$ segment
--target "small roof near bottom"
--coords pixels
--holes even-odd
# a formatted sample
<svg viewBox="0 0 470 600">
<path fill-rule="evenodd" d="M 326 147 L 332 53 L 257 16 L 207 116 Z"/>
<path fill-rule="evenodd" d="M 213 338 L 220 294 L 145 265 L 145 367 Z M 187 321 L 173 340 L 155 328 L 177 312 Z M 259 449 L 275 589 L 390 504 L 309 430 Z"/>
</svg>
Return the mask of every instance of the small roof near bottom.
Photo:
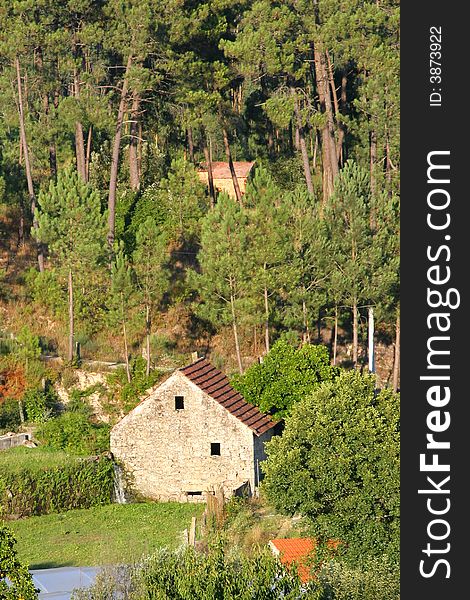
<svg viewBox="0 0 470 600">
<path fill-rule="evenodd" d="M 39 600 L 70 600 L 73 590 L 81 588 L 88 588 L 94 583 L 96 576 L 101 569 L 98 567 L 59 567 L 57 568 L 30 570 L 34 584 L 39 591 Z"/>
</svg>

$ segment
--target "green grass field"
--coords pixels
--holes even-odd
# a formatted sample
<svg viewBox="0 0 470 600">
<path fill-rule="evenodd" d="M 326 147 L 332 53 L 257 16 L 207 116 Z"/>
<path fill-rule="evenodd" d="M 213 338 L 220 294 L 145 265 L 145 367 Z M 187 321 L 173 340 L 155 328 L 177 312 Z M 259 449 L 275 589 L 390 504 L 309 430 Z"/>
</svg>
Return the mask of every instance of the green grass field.
<svg viewBox="0 0 470 600">
<path fill-rule="evenodd" d="M 132 562 L 160 547 L 176 548 L 182 544 L 184 528 L 189 528 L 192 516 L 202 515 L 204 505 L 169 503 L 138 503 L 125 505 L 116 504 L 88 509 L 69 511 L 65 513 L 34 517 L 8 523 L 18 542 L 17 547 L 20 559 L 32 568 L 49 568 L 63 566 L 91 566 Z"/>
</svg>

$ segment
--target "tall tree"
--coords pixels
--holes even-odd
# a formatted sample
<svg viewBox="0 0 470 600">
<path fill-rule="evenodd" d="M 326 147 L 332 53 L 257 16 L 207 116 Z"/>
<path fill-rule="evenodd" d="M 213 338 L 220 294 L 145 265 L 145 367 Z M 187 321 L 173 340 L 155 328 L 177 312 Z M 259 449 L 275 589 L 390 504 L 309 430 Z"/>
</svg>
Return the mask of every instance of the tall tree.
<svg viewBox="0 0 470 600">
<path fill-rule="evenodd" d="M 251 304 L 249 290 L 252 268 L 249 252 L 249 240 L 247 228 L 247 217 L 242 207 L 236 202 L 225 194 L 221 194 L 215 208 L 207 214 L 203 222 L 201 236 L 201 249 L 199 256 L 201 273 L 192 272 L 191 276 L 193 284 L 200 294 L 201 302 L 197 310 L 215 325 L 228 324 L 232 327 L 236 358 L 240 373 L 244 372 L 240 341 L 240 325 L 246 319 Z"/>
<path fill-rule="evenodd" d="M 352 161 L 348 161 L 336 179 L 334 192 L 325 208 L 324 217 L 326 230 L 329 241 L 329 258 L 333 265 L 332 271 L 336 284 L 342 284 L 345 302 L 352 312 L 352 325 L 353 335 L 352 360 L 354 365 L 358 365 L 358 350 L 359 310 L 362 302 L 367 302 L 372 294 L 371 277 L 374 267 L 373 231 L 371 230 L 369 215 L 371 202 L 369 176 L 367 172 Z"/>
<path fill-rule="evenodd" d="M 133 257 L 134 268 L 140 293 L 140 304 L 143 310 L 145 317 L 146 358 L 147 362 L 146 373 L 149 376 L 151 363 L 151 352 L 150 339 L 156 310 L 163 297 L 168 285 L 169 274 L 166 265 L 168 258 L 168 239 L 166 235 L 160 232 L 154 220 L 149 217 L 142 224 L 137 232 L 136 247 Z"/>
<path fill-rule="evenodd" d="M 111 307 L 110 305 L 112 319 L 118 322 L 121 327 L 127 376 L 128 382 L 131 382 L 131 373 L 129 361 L 128 332 L 128 326 L 129 312 L 132 306 L 135 294 L 132 269 L 121 247 L 116 254 L 111 273 Z"/>
<path fill-rule="evenodd" d="M 87 281 L 89 288 L 92 275 L 102 264 L 104 256 L 104 239 L 105 217 L 101 212 L 100 196 L 78 176 L 77 172 L 69 170 L 59 172 L 57 182 L 51 181 L 48 188 L 41 190 L 38 199 L 38 207 L 36 211 L 38 230 L 33 232 L 39 242 L 48 244 L 51 260 L 56 265 L 67 284 L 69 304 L 69 335 L 67 360 L 72 362 L 74 353 L 75 296 L 74 291 L 76 285 L 84 285 Z"/>
</svg>

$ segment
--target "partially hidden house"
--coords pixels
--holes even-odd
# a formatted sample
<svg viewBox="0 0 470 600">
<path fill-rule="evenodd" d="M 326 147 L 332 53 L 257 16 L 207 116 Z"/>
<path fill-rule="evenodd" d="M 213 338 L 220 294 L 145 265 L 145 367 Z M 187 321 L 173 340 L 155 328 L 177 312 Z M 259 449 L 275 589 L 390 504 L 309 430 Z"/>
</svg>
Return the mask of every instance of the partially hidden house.
<svg viewBox="0 0 470 600">
<path fill-rule="evenodd" d="M 231 386 L 226 375 L 202 358 L 175 372 L 165 381 L 151 392 L 142 402 L 114 426 L 111 432 L 111 452 L 131 476 L 134 488 L 145 497 L 154 499 L 184 501 L 203 501 L 207 492 L 222 488 L 227 498 L 241 489 L 252 491 L 258 486 L 260 477 L 260 462 L 266 459 L 264 445 L 276 432 L 276 424 L 271 418 L 249 403 Z"/>
<path fill-rule="evenodd" d="M 301 582 L 306 583 L 312 579 L 311 566 L 316 545 L 314 540 L 310 538 L 281 538 L 269 541 L 269 546 L 274 555 L 278 557 L 282 563 L 288 568 L 295 567 Z"/>
<path fill-rule="evenodd" d="M 236 198 L 232 177 L 228 162 L 212 162 L 211 164 L 214 187 L 221 192 L 225 192 L 233 198 Z M 243 195 L 245 192 L 247 179 L 253 167 L 254 162 L 242 161 L 235 161 L 233 164 L 240 191 Z M 198 175 L 201 181 L 207 185 L 209 180 L 208 175 L 207 165 L 203 165 L 198 171 Z"/>
<path fill-rule="evenodd" d="M 306 583 L 315 578 L 312 568 L 314 563 L 315 555 L 317 544 L 316 540 L 311 538 L 278 538 L 270 541 L 268 545 L 274 555 L 278 557 L 282 564 L 289 568 L 295 568 L 302 583 Z M 334 554 L 340 544 L 338 540 L 328 540 L 326 546 L 331 556 L 334 556 Z"/>
</svg>

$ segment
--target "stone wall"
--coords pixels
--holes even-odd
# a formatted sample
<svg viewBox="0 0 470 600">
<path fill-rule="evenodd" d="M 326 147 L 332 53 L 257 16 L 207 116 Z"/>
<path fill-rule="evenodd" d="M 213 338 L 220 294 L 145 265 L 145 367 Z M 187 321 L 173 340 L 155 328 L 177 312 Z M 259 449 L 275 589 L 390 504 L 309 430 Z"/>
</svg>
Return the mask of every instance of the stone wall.
<svg viewBox="0 0 470 600">
<path fill-rule="evenodd" d="M 111 450 L 115 458 L 123 463 L 126 470 L 132 477 L 136 490 L 146 497 L 154 499 L 183 501 L 192 500 L 204 500 L 204 493 L 222 485 L 226 496 L 230 496 L 234 490 L 246 481 L 250 482 L 251 490 L 255 485 L 255 450 L 252 430 L 231 414 L 216 401 L 201 390 L 181 373 L 177 371 L 116 425 L 111 432 Z M 184 410 L 175 410 L 175 396 L 184 396 Z M 211 443 L 220 443 L 220 456 L 211 456 Z M 202 492 L 202 495 L 192 495 L 191 492 Z"/>
<path fill-rule="evenodd" d="M 16 434 L 10 432 L 0 437 L 0 450 L 7 450 L 7 449 L 23 445 L 27 445 L 30 440 L 30 435 L 27 433 L 20 433 Z"/>
</svg>

